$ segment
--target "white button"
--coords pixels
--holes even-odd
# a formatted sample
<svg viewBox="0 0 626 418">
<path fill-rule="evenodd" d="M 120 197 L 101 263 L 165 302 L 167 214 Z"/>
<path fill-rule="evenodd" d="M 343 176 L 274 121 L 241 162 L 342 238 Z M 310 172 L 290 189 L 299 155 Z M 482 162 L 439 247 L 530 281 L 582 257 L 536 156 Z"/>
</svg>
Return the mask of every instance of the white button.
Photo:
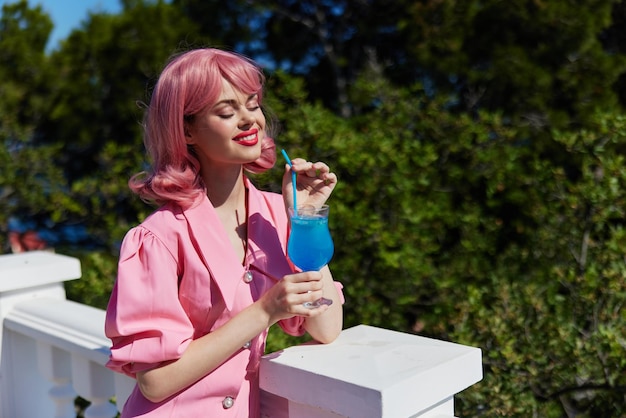
<svg viewBox="0 0 626 418">
<path fill-rule="evenodd" d="M 234 404 L 234 400 L 232 397 L 228 396 L 223 399 L 222 404 L 225 410 L 226 409 L 230 409 Z"/>
<path fill-rule="evenodd" d="M 246 342 L 243 346 L 244 349 L 249 349 L 251 346 L 251 341 L 247 341 L 249 342 Z"/>
<path fill-rule="evenodd" d="M 248 271 L 245 272 L 243 278 L 244 282 L 249 283 L 253 281 L 253 276 L 252 272 L 248 270 Z"/>
</svg>

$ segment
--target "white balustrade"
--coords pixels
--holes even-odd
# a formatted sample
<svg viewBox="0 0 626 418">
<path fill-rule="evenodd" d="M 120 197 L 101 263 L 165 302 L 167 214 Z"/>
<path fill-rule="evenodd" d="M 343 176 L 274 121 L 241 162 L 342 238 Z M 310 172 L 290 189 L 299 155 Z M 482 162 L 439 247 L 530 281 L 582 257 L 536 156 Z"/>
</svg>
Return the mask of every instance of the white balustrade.
<svg viewBox="0 0 626 418">
<path fill-rule="evenodd" d="M 261 363 L 262 416 L 274 418 L 369 418 L 412 417 L 429 418 L 454 416 L 454 395 L 480 380 L 482 376 L 481 349 L 361 325 L 343 331 L 336 341 L 329 345 L 305 344 L 264 356 Z M 74 401 L 77 395 L 91 402 L 85 413 L 85 418 L 110 418 L 116 416 L 134 386 L 134 380 L 103 367 L 108 359 L 110 341 L 104 336 L 104 311 L 66 300 L 62 282 L 80 278 L 80 263 L 74 258 L 46 252 L 31 252 L 17 255 L 0 255 L 0 319 L 3 323 L 0 339 L 0 418 L 38 417 L 75 418 Z M 118 406 L 110 402 L 115 398 Z"/>
<path fill-rule="evenodd" d="M 38 352 L 37 341 L 3 326 L 0 336 L 0 417 L 4 418 L 53 416 L 51 411 L 62 414 L 65 406 L 57 404 L 60 396 L 55 392 L 47 393 L 55 386 L 63 386 L 62 378 L 55 376 L 56 371 L 44 367 L 42 375 L 38 367 L 38 358 L 43 355 Z M 22 302 L 42 298 L 65 299 L 64 281 L 76 279 L 81 276 L 80 264 L 77 259 L 47 252 L 36 252 L 0 256 L 0 318 L 6 326 L 6 319 L 16 305 Z M 28 394 L 33 394 L 36 400 Z"/>
<path fill-rule="evenodd" d="M 0 355 L 0 418 L 31 417 L 76 418 L 74 402 L 78 395 L 91 402 L 84 412 L 85 418 L 110 418 L 118 415 L 117 407 L 110 402 L 117 392 L 125 399 L 132 385 L 133 380 L 124 376 L 114 377 L 112 372 L 103 366 L 108 359 L 110 341 L 104 335 L 104 311 L 89 306 L 66 300 L 63 282 L 81 277 L 80 264 L 77 259 L 47 252 L 30 252 L 21 254 L 0 256 L 0 311 L 3 320 L 2 347 Z"/>
</svg>

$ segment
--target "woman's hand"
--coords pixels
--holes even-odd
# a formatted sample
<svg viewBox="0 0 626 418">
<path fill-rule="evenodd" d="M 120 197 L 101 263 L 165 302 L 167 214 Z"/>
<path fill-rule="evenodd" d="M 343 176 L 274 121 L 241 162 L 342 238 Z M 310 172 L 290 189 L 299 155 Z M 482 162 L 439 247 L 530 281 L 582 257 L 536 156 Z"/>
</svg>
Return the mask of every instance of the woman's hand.
<svg viewBox="0 0 626 418">
<path fill-rule="evenodd" d="M 270 316 L 272 324 L 284 319 L 290 318 L 294 316 L 315 317 L 326 311 L 329 307 L 326 305 L 311 309 L 304 306 L 304 302 L 313 302 L 322 297 L 323 295 L 324 282 L 322 273 L 318 271 L 310 271 L 286 275 L 264 294 L 261 298 L 261 302 L 264 309 Z"/>
<path fill-rule="evenodd" d="M 296 197 L 298 206 L 307 205 L 311 205 L 315 207 L 320 207 L 326 203 L 337 183 L 337 176 L 331 172 L 329 167 L 324 162 L 317 162 L 313 163 L 300 158 L 292 159 L 292 167 L 285 165 L 285 173 L 283 177 L 282 192 L 286 208 L 293 207 L 293 191 L 291 170 L 293 170 L 298 174 L 296 183 L 297 195 Z"/>
</svg>

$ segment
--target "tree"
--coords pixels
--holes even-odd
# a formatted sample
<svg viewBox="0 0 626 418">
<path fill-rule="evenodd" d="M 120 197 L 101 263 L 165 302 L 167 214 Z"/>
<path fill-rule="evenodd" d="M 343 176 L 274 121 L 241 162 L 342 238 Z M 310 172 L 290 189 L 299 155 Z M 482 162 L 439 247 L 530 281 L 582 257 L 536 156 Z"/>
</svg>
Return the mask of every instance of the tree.
<svg viewBox="0 0 626 418">
<path fill-rule="evenodd" d="M 313 100 L 319 100 L 345 118 L 360 112 L 349 99 L 351 87 L 361 73 L 374 66 L 379 67 L 388 79 L 401 87 L 421 81 L 430 94 L 454 94 L 456 108 L 460 110 L 501 110 L 521 127 L 530 127 L 535 135 L 544 129 L 572 124 L 584 125 L 597 106 L 607 109 L 626 103 L 619 88 L 626 76 L 626 68 L 621 31 L 624 20 L 624 0 L 586 0 L 573 9 L 567 2 L 489 1 L 389 1 L 379 0 L 301 1 L 283 0 L 253 1 L 243 0 L 230 2 L 226 9 L 216 2 L 180 0 L 173 3 L 181 6 L 190 19 L 198 22 L 203 32 L 219 36 L 227 33 L 230 45 L 241 45 L 242 50 L 290 73 L 302 76 L 307 80 L 307 90 Z M 241 34 L 237 41 L 233 37 L 235 33 Z"/>
<path fill-rule="evenodd" d="M 508 125 L 500 115 L 483 111 L 478 114 L 449 112 L 445 98 L 431 99 L 419 86 L 409 89 L 392 89 L 385 81 L 367 77 L 355 86 L 368 101 L 380 104 L 367 118 L 350 120 L 350 127 L 339 127 L 337 137 L 322 135 L 315 141 L 341 180 L 332 205 L 337 252 L 333 266 L 334 275 L 347 286 L 346 325 L 364 323 L 427 335 L 480 347 L 484 350 L 485 380 L 459 396 L 459 416 L 619 416 L 626 412 L 623 396 L 626 366 L 623 360 L 625 315 L 620 307 L 626 298 L 624 277 L 624 167 L 625 119 L 618 113 L 594 114 L 594 124 L 585 130 L 551 130 L 550 148 L 559 151 L 550 156 L 536 151 L 544 147 Z M 563 154 L 572 163 L 565 168 L 561 164 Z"/>
<path fill-rule="evenodd" d="M 63 222 L 76 206 L 66 194 L 67 190 L 61 170 L 52 164 L 52 157 L 58 150 L 57 145 L 40 146 L 36 143 L 34 133 L 45 112 L 46 98 L 50 88 L 50 71 L 45 53 L 45 46 L 52 27 L 51 19 L 38 7 L 31 10 L 25 0 L 14 4 L 4 4 L 0 21 L 0 63 L 0 89 L 3 99 L 0 104 L 0 209 L 0 247 L 7 251 L 8 221 L 17 216 L 42 226 L 46 219 Z"/>
<path fill-rule="evenodd" d="M 348 117 L 355 113 L 349 98 L 350 86 L 357 78 L 361 70 L 381 60 L 386 61 L 389 52 L 402 54 L 403 45 L 398 45 L 397 32 L 394 27 L 404 10 L 395 3 L 383 0 L 368 1 L 358 0 L 314 1 L 273 0 L 265 1 L 242 0 L 229 2 L 227 7 L 222 2 L 190 0 L 174 0 L 174 5 L 180 5 L 190 18 L 199 24 L 203 32 L 213 36 L 224 36 L 224 27 L 228 28 L 227 38 L 229 46 L 236 46 L 242 51 L 275 68 L 303 77 L 307 83 L 307 90 L 313 100 L 322 100 L 325 105 L 344 117 Z"/>
<path fill-rule="evenodd" d="M 50 96 L 48 111 L 37 127 L 38 141 L 48 144 L 63 144 L 63 152 L 55 156 L 55 164 L 63 169 L 73 195 L 80 204 L 81 210 L 78 220 L 89 227 L 92 237 L 103 244 L 116 246 L 126 230 L 151 209 L 130 193 L 126 183 L 130 176 L 142 170 L 145 160 L 142 150 L 142 114 L 149 97 L 149 90 L 168 57 L 186 46 L 181 40 L 195 41 L 193 25 L 175 8 L 163 1 L 149 2 L 138 0 L 125 2 L 125 10 L 119 15 L 91 14 L 82 28 L 74 31 L 50 57 L 53 67 L 57 69 L 57 78 Z"/>
<path fill-rule="evenodd" d="M 432 81 L 438 90 L 456 92 L 459 106 L 468 109 L 501 110 L 517 120 L 517 124 L 530 126 L 536 130 L 573 124 L 584 125 L 597 107 L 608 109 L 625 103 L 619 103 L 616 82 L 626 74 L 626 61 L 623 50 L 618 48 L 623 26 L 624 1 L 586 0 L 572 7 L 566 2 L 531 2 L 522 0 L 507 1 L 426 1 L 412 2 L 398 23 L 413 61 Z"/>
<path fill-rule="evenodd" d="M 0 74 L 2 78 L 3 89 L 2 130 L 6 135 L 14 137 L 24 137 L 24 126 L 32 127 L 34 121 L 41 117 L 42 99 L 41 95 L 46 91 L 46 59 L 44 51 L 47 40 L 52 28 L 52 23 L 49 17 L 38 7 L 30 10 L 26 1 L 22 0 L 18 3 L 12 4 L 5 4 L 2 8 L 2 15 L 0 19 L 0 41 L 2 48 L 0 52 L 0 62 L 5 63 L 0 68 Z"/>
</svg>

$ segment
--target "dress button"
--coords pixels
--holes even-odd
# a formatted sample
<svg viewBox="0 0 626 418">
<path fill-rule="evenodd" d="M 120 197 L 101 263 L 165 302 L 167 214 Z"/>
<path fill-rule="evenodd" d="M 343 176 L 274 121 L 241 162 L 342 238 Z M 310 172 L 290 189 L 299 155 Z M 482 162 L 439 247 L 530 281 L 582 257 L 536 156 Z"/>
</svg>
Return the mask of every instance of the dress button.
<svg viewBox="0 0 626 418">
<path fill-rule="evenodd" d="M 244 282 L 249 283 L 253 281 L 253 276 L 252 272 L 248 270 L 248 271 L 245 272 L 243 278 Z"/>
<path fill-rule="evenodd" d="M 246 342 L 243 346 L 244 349 L 249 349 L 251 346 L 251 341 L 247 341 L 249 342 Z"/>
<path fill-rule="evenodd" d="M 228 396 L 223 399 L 222 404 L 225 410 L 226 409 L 230 409 L 234 404 L 234 398 Z"/>
</svg>

